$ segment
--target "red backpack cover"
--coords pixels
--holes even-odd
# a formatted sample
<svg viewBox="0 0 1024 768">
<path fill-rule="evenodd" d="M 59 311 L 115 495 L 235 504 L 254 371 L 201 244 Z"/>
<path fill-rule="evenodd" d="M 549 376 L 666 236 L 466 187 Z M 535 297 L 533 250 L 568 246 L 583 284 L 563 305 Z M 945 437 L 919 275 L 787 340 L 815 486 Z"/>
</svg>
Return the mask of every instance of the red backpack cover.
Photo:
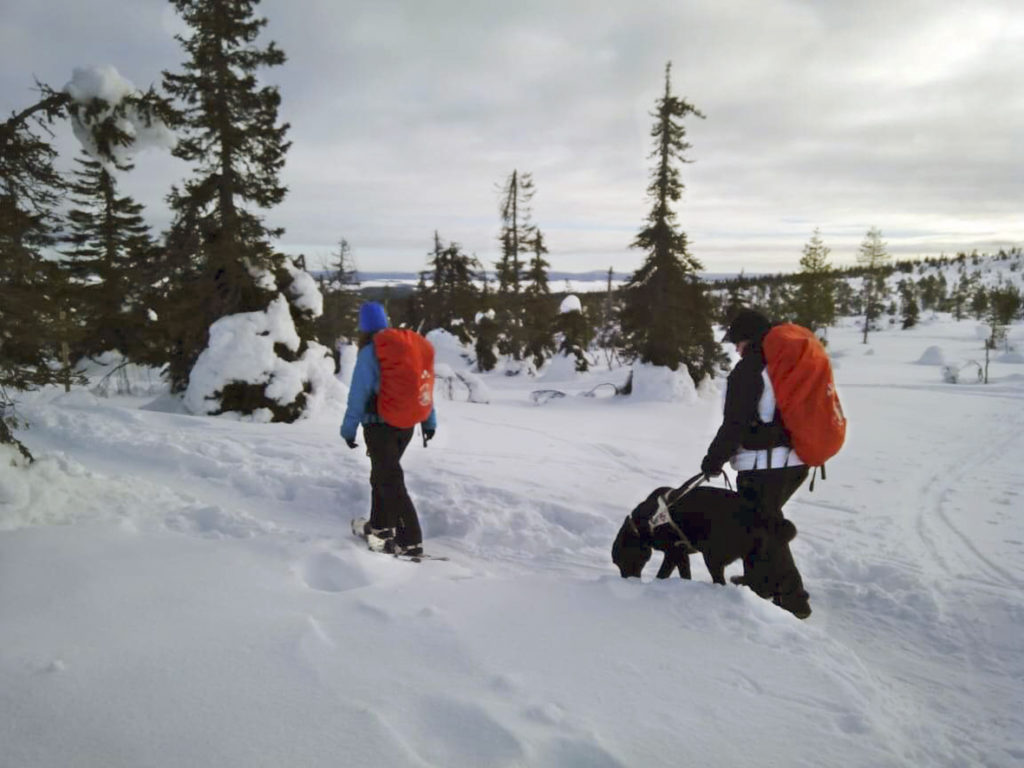
<svg viewBox="0 0 1024 768">
<path fill-rule="evenodd" d="M 377 397 L 377 411 L 380 418 L 389 425 L 403 429 L 410 428 L 427 419 L 433 409 L 434 365 L 434 348 L 429 342 L 413 330 L 388 328 L 377 332 L 373 338 L 375 349 L 381 372 L 380 390 Z"/>
<path fill-rule="evenodd" d="M 783 425 L 790 434 L 793 449 L 808 466 L 819 466 L 838 452 L 845 439 L 847 422 L 838 398 L 830 362 L 823 345 L 810 330 L 796 324 L 782 324 L 772 328 L 764 337 L 762 345 L 767 372 L 771 381 Z"/>
</svg>

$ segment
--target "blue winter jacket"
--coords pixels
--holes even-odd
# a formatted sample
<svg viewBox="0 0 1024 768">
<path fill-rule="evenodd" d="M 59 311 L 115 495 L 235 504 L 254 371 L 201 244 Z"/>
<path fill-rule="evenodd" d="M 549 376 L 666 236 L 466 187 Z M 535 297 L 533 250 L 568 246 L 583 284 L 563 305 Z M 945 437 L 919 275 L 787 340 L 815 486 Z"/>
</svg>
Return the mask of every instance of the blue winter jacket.
<svg viewBox="0 0 1024 768">
<path fill-rule="evenodd" d="M 373 343 L 368 343 L 359 350 L 350 385 L 346 412 L 340 430 L 341 437 L 346 440 L 354 440 L 360 424 L 382 423 L 374 408 L 375 399 L 380 389 L 381 378 L 380 367 Z M 428 417 L 422 423 L 422 428 L 427 431 L 436 430 L 436 414 L 433 407 Z"/>
</svg>

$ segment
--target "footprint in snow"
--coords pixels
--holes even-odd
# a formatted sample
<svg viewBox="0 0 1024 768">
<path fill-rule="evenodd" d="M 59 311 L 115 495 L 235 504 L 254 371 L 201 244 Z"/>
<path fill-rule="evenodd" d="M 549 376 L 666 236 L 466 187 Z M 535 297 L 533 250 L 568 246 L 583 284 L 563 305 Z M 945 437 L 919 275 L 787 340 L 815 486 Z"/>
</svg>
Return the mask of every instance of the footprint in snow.
<svg viewBox="0 0 1024 768">
<path fill-rule="evenodd" d="M 363 570 L 331 552 L 319 552 L 307 558 L 299 564 L 297 570 L 300 577 L 308 588 L 318 591 L 336 593 L 358 588 L 369 585 L 371 581 Z"/>
<path fill-rule="evenodd" d="M 441 766 L 458 765 L 473 765 L 493 767 L 524 764 L 525 752 L 523 745 L 516 736 L 496 720 L 481 706 L 445 697 L 430 697 L 420 700 L 415 726 L 415 736 L 413 743 L 420 757 L 428 764 Z"/>
<path fill-rule="evenodd" d="M 530 763 L 541 768 L 626 768 L 626 764 L 613 756 L 594 743 L 580 739 L 566 738 L 557 738 L 540 750 L 540 754 Z"/>
</svg>

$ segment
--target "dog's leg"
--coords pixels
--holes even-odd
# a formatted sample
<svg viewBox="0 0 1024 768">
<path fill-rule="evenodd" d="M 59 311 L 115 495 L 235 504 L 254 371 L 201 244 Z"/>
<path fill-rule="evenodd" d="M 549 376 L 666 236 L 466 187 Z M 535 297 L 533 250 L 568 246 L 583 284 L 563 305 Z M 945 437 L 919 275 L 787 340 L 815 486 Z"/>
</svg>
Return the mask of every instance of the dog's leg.
<svg viewBox="0 0 1024 768">
<path fill-rule="evenodd" d="M 682 548 L 678 549 L 677 561 L 679 576 L 684 579 L 691 579 L 692 576 L 691 571 L 689 556 Z"/>
<path fill-rule="evenodd" d="M 665 550 L 663 560 L 655 578 L 662 579 L 666 579 L 671 575 L 677 564 L 674 558 L 672 550 Z"/>
<path fill-rule="evenodd" d="M 691 572 L 689 558 L 684 549 L 677 547 L 673 547 L 665 551 L 664 558 L 661 567 L 658 572 L 657 578 L 662 579 L 670 577 L 674 570 L 678 569 L 680 577 L 686 579 L 691 579 Z"/>
<path fill-rule="evenodd" d="M 724 576 L 725 564 L 719 561 L 711 560 L 705 554 L 704 559 L 705 563 L 712 578 L 714 583 L 723 585 L 726 583 Z"/>
</svg>

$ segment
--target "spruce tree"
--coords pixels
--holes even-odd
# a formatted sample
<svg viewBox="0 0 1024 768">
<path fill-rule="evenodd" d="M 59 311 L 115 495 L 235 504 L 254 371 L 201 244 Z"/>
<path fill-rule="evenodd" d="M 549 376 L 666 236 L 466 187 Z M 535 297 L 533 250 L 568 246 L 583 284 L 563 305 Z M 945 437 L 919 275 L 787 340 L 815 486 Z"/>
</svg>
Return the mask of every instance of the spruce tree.
<svg viewBox="0 0 1024 768">
<path fill-rule="evenodd" d="M 360 300 L 358 293 L 359 281 L 351 251 L 351 247 L 345 238 L 341 238 L 328 269 L 319 279 L 320 289 L 324 302 L 322 315 L 316 321 L 317 337 L 331 349 L 336 361 L 336 365 L 340 363 L 338 344 L 355 341 L 358 331 L 358 311 Z"/>
<path fill-rule="evenodd" d="M 970 303 L 971 313 L 976 320 L 982 320 L 986 317 L 989 307 L 989 298 L 988 293 L 984 285 L 979 284 L 974 290 L 971 296 Z"/>
<path fill-rule="evenodd" d="M 499 237 L 501 248 L 501 259 L 495 263 L 497 284 L 496 297 L 497 312 L 496 319 L 499 329 L 499 352 L 516 360 L 522 359 L 525 343 L 524 322 L 523 287 L 525 254 L 529 253 L 534 237 L 534 229 L 530 221 L 531 215 L 530 203 L 535 191 L 531 174 L 513 170 L 502 187 L 499 209 L 502 225 Z"/>
<path fill-rule="evenodd" d="M 496 350 L 499 334 L 498 327 L 495 321 L 495 313 L 493 309 L 487 308 L 483 311 L 476 314 L 475 321 L 475 334 L 474 347 L 476 355 L 476 361 L 477 371 L 483 373 L 494 369 L 498 361 Z"/>
<path fill-rule="evenodd" d="M 475 257 L 468 256 L 457 243 L 452 242 L 444 248 L 436 230 L 434 236 L 434 247 L 430 264 L 432 269 L 426 273 L 430 281 L 425 287 L 422 303 L 425 329 L 441 328 L 454 334 L 464 343 L 469 343 L 471 339 L 469 328 L 478 305 L 478 292 L 474 283 L 479 264 Z"/>
<path fill-rule="evenodd" d="M 954 318 L 958 321 L 963 320 L 965 316 L 965 309 L 971 293 L 972 287 L 972 279 L 967 275 L 965 267 L 961 264 L 958 275 L 958 279 L 951 296 L 951 307 Z"/>
<path fill-rule="evenodd" d="M 678 229 L 672 205 L 680 200 L 684 188 L 676 163 L 688 162 L 683 153 L 689 149 L 682 120 L 690 115 L 705 117 L 694 106 L 671 93 L 670 64 L 666 65 L 664 94 L 657 101 L 651 133 L 655 146 L 651 156 L 655 162 L 647 192 L 653 204 L 645 226 L 631 245 L 647 252 L 646 260 L 625 286 L 621 320 L 625 350 L 632 358 L 676 370 L 684 364 L 696 383 L 721 369 L 724 357 L 713 335 L 709 302 L 704 285 L 697 274 L 703 265 L 688 253 L 686 234 Z"/>
<path fill-rule="evenodd" d="M 70 369 L 69 348 L 78 326 L 71 304 L 71 290 L 65 273 L 43 254 L 56 245 L 59 220 L 56 211 L 65 191 L 65 183 L 54 167 L 55 151 L 44 134 L 52 135 L 52 124 L 65 119 L 73 119 L 78 136 L 90 145 L 97 156 L 112 162 L 116 151 L 130 146 L 134 140 L 126 125 L 150 124 L 154 119 L 170 117 L 166 102 L 150 91 L 131 94 L 112 104 L 98 98 L 76 101 L 68 91 L 57 92 L 45 84 L 37 83 L 41 99 L 0 123 L 0 444 L 14 444 L 28 460 L 32 456 L 12 431 L 21 424 L 16 413 L 15 393 L 58 382 L 67 387 L 82 379 Z"/>
<path fill-rule="evenodd" d="M 539 229 L 534 229 L 531 246 L 532 253 L 526 277 L 527 283 L 524 289 L 524 352 L 526 357 L 532 358 L 535 367 L 539 369 L 555 350 L 555 343 L 553 331 L 553 322 L 555 318 L 555 309 L 548 282 L 548 269 L 550 265 L 544 258 L 548 251 Z"/>
<path fill-rule="evenodd" d="M 262 309 L 264 296 L 249 270 L 274 270 L 282 261 L 268 249 L 268 241 L 283 231 L 267 228 L 261 219 L 243 207 L 247 202 L 265 209 L 282 202 L 286 191 L 278 179 L 288 145 L 283 139 L 289 125 L 276 125 L 280 98 L 276 87 L 258 87 L 255 72 L 260 68 L 284 64 L 285 56 L 272 42 L 263 49 L 253 45 L 266 20 L 252 16 L 258 0 L 171 0 L 192 31 L 190 37 L 175 36 L 189 56 L 182 75 L 164 71 L 164 88 L 185 104 L 183 135 L 172 154 L 194 165 L 195 176 L 170 193 L 169 202 L 176 215 L 175 223 L 199 236 L 196 246 L 197 266 L 221 296 L 208 296 L 213 319 L 236 312 Z"/>
<path fill-rule="evenodd" d="M 482 268 L 478 276 L 482 285 L 478 300 L 479 309 L 474 316 L 474 343 L 477 371 L 483 373 L 494 369 L 498 361 L 496 350 L 499 335 L 499 331 L 496 321 L 496 313 L 493 307 L 494 295 L 491 289 L 489 275 Z"/>
<path fill-rule="evenodd" d="M 726 295 L 722 303 L 722 309 L 720 320 L 722 325 L 727 325 L 739 310 L 749 305 L 749 300 L 745 298 L 744 291 L 746 284 L 746 280 L 741 269 L 740 275 L 735 279 L 728 282 L 726 290 Z"/>
<path fill-rule="evenodd" d="M 618 293 L 613 286 L 614 268 L 609 267 L 606 280 L 606 290 L 601 306 L 597 332 L 595 341 L 598 347 L 603 351 L 606 363 L 609 368 L 618 360 L 618 352 L 622 345 L 622 338 L 618 319 L 621 309 L 618 299 Z"/>
<path fill-rule="evenodd" d="M 795 299 L 794 321 L 816 332 L 832 325 L 835 321 L 836 308 L 835 293 L 835 281 L 832 268 L 828 261 L 830 250 L 822 241 L 819 229 L 815 229 L 811 239 L 803 248 L 803 255 L 800 261 L 801 268 L 799 285 Z"/>
<path fill-rule="evenodd" d="M 42 133 L 48 133 L 53 121 L 64 116 L 65 99 L 45 100 L 31 108 L 14 114 L 0 126 L 0 444 L 14 445 L 26 459 L 32 460 L 31 452 L 15 437 L 13 430 L 23 425 L 16 411 L 16 393 L 59 382 L 62 374 L 50 364 L 59 357 L 61 298 L 61 276 L 53 262 L 44 258 L 44 251 L 56 244 L 55 232 L 58 222 L 55 211 L 63 193 L 64 183 L 54 167 L 56 152 Z"/>
<path fill-rule="evenodd" d="M 175 218 L 168 236 L 168 270 L 174 278 L 163 317 L 174 346 L 170 351 L 170 374 L 173 391 L 186 390 L 191 370 L 208 341 L 208 328 L 218 319 L 234 314 L 265 311 L 278 294 L 288 295 L 294 268 L 269 243 L 284 231 L 270 227 L 247 206 L 266 210 L 280 203 L 287 192 L 279 178 L 289 144 L 285 139 L 289 124 L 278 124 L 279 92 L 275 86 L 260 86 L 259 71 L 285 63 L 285 54 L 272 42 L 262 47 L 255 42 L 268 21 L 255 15 L 256 0 L 171 0 L 191 30 L 190 36 L 175 36 L 188 56 L 181 74 L 164 72 L 164 88 L 182 103 L 183 135 L 172 154 L 194 165 L 194 175 L 168 196 Z M 246 413 L 269 407 L 276 420 L 289 420 L 301 412 L 301 405 L 279 409 L 266 395 L 266 381 L 237 382 L 221 396 L 222 409 Z M 290 360 L 304 354 L 310 340 L 302 328 L 312 328 L 312 321 L 294 304 L 289 306 L 301 338 L 298 351 L 274 350 L 283 359 Z"/>
<path fill-rule="evenodd" d="M 1009 326 L 1018 316 L 1024 303 L 1019 289 L 1013 283 L 1004 281 L 1000 275 L 998 284 L 989 290 L 988 313 L 989 324 L 993 329 L 993 336 L 997 335 L 995 328 Z"/>
<path fill-rule="evenodd" d="M 576 295 L 570 295 L 563 300 L 557 320 L 556 326 L 560 336 L 558 350 L 562 355 L 575 357 L 575 371 L 580 372 L 587 372 L 590 367 L 590 361 L 587 352 L 592 336 L 592 330 L 584 308 Z"/>
<path fill-rule="evenodd" d="M 900 281 L 899 288 L 901 303 L 900 307 L 902 319 L 902 328 L 907 329 L 913 327 L 917 324 L 919 317 L 919 308 L 914 284 L 912 280 L 905 279 Z"/>
<path fill-rule="evenodd" d="M 884 279 L 891 260 L 881 236 L 881 232 L 873 226 L 867 233 L 859 248 L 857 262 L 863 269 L 863 308 L 864 314 L 863 343 L 867 344 L 868 334 L 872 323 L 881 313 L 883 306 Z"/>
<path fill-rule="evenodd" d="M 68 229 L 63 239 L 70 247 L 65 253 L 65 265 L 75 284 L 73 295 L 78 320 L 88 329 L 87 339 L 77 351 L 87 355 L 117 349 L 129 359 L 143 359 L 148 324 L 147 307 L 151 292 L 148 287 L 154 277 L 150 266 L 155 247 L 146 224 L 141 215 L 143 207 L 127 196 L 118 196 L 116 180 L 112 171 L 128 172 L 134 167 L 128 161 L 102 163 L 87 155 L 76 159 L 78 166 L 68 187 L 75 207 L 68 213 Z"/>
</svg>

